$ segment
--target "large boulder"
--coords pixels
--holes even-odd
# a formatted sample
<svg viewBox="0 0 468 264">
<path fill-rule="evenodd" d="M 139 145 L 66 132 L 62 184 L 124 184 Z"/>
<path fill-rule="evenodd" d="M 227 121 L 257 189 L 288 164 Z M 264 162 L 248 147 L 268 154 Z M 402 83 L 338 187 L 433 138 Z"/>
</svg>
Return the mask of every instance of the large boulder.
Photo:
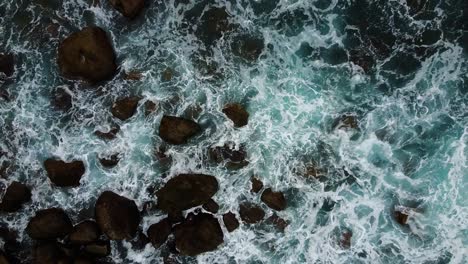
<svg viewBox="0 0 468 264">
<path fill-rule="evenodd" d="M 235 127 L 241 127 L 246 126 L 248 122 L 249 114 L 242 105 L 241 105 L 237 103 L 231 103 L 226 105 L 225 105 L 222 111 L 227 117 L 233 121 Z"/>
<path fill-rule="evenodd" d="M 249 164 L 249 163 L 246 159 L 247 154 L 243 146 L 241 145 L 237 147 L 232 143 L 227 143 L 222 146 L 211 147 L 209 150 L 209 155 L 211 160 L 217 163 L 225 162 L 226 168 L 231 169 L 239 169 Z"/>
<path fill-rule="evenodd" d="M 90 220 L 86 220 L 74 226 L 73 230 L 69 235 L 69 240 L 70 244 L 80 245 L 92 243 L 92 242 L 97 241 L 101 234 L 99 227 L 95 221 Z"/>
<path fill-rule="evenodd" d="M 105 31 L 98 27 L 87 27 L 79 31 L 74 33 L 62 41 L 58 49 L 58 64 L 62 75 L 69 78 L 76 79 L 83 79 L 92 83 L 96 83 L 102 81 L 112 78 L 117 68 L 115 61 L 116 57 L 111 43 Z"/>
<path fill-rule="evenodd" d="M 140 13 L 144 6 L 144 0 L 109 0 L 110 4 L 119 12 L 124 16 L 128 18 L 133 18 L 135 17 Z"/>
<path fill-rule="evenodd" d="M 101 194 L 96 202 L 95 209 L 95 218 L 100 228 L 110 239 L 115 240 L 131 239 L 136 234 L 140 221 L 140 213 L 134 201 L 109 191 L 106 191 Z"/>
<path fill-rule="evenodd" d="M 176 248 L 182 255 L 193 256 L 206 252 L 215 250 L 218 246 L 224 242 L 222 230 L 218 221 L 214 216 L 210 214 L 201 213 L 196 215 L 191 215 L 182 223 L 175 227 L 175 234 Z"/>
<path fill-rule="evenodd" d="M 166 212 L 175 212 L 184 210 L 207 203 L 213 195 L 217 192 L 219 187 L 216 178 L 210 175 L 196 174 L 180 174 L 167 182 L 164 187 L 157 191 L 156 195 L 158 199 L 158 208 Z"/>
<path fill-rule="evenodd" d="M 150 226 L 147 232 L 147 234 L 152 244 L 155 248 L 159 248 L 167 239 L 171 232 L 172 225 L 168 218 L 165 218 L 159 222 L 154 224 Z"/>
<path fill-rule="evenodd" d="M 113 105 L 111 111 L 113 116 L 118 118 L 123 121 L 127 120 L 128 119 L 134 115 L 137 109 L 138 103 L 140 99 L 139 97 L 133 96 L 131 97 L 127 97 L 118 99 Z"/>
<path fill-rule="evenodd" d="M 7 212 L 13 212 L 19 210 L 23 204 L 31 200 L 31 192 L 29 188 L 25 185 L 21 183 L 15 181 L 10 184 L 5 193 L 0 203 L 0 211 Z"/>
<path fill-rule="evenodd" d="M 254 224 L 259 222 L 263 220 L 265 216 L 265 213 L 263 209 L 253 204 L 248 203 L 244 203 L 240 205 L 239 212 L 241 219 L 246 223 L 250 224 Z"/>
<path fill-rule="evenodd" d="M 4 54 L 0 53 L 0 78 L 3 73 L 6 77 L 10 77 L 14 72 L 14 56 L 11 54 Z"/>
<path fill-rule="evenodd" d="M 266 188 L 268 189 L 265 189 L 261 196 L 261 200 L 269 207 L 275 210 L 280 211 L 285 209 L 287 205 L 286 199 L 285 198 L 282 192 L 275 192 L 270 188 Z"/>
<path fill-rule="evenodd" d="M 78 160 L 70 161 L 72 162 L 67 162 L 50 158 L 43 162 L 48 176 L 52 183 L 53 183 L 57 186 L 62 187 L 75 187 L 80 185 L 80 180 L 82 176 L 85 172 L 85 167 L 83 162 Z"/>
<path fill-rule="evenodd" d="M 51 208 L 37 211 L 35 216 L 31 218 L 26 228 L 26 232 L 31 238 L 40 240 L 43 239 L 50 239 L 61 238 L 67 235 L 73 230 L 73 226 L 71 221 L 67 214 L 61 209 L 57 208 Z"/>
<path fill-rule="evenodd" d="M 179 117 L 169 116 L 164 115 L 162 119 L 160 124 L 159 131 L 159 136 L 165 141 L 171 144 L 179 145 L 185 143 L 192 137 L 201 131 L 201 128 L 198 123 L 194 122 L 194 121 Z"/>
</svg>

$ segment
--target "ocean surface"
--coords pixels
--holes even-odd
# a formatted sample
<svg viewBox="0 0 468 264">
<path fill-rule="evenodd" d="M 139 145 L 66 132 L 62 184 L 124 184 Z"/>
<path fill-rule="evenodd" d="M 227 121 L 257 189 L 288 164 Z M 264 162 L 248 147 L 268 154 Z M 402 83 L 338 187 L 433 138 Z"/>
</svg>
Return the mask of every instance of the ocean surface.
<svg viewBox="0 0 468 264">
<path fill-rule="evenodd" d="M 31 185 L 33 200 L 17 213 L 0 214 L 0 225 L 16 231 L 29 257 L 31 240 L 23 231 L 36 210 L 55 206 L 65 209 L 76 223 L 94 206 L 97 196 L 107 189 L 135 200 L 141 210 L 143 203 L 157 199 L 147 188 L 159 188 L 172 176 L 186 172 L 209 173 L 217 178 L 220 188 L 213 198 L 220 206 L 220 213 L 237 212 L 241 201 L 252 201 L 262 206 L 269 217 L 274 212 L 250 192 L 250 178 L 254 175 L 266 185 L 284 193 L 288 203 L 288 209 L 275 213 L 290 223 L 283 232 L 261 225 L 243 225 L 232 233 L 224 232 L 224 242 L 217 250 L 194 257 L 177 256 L 178 263 L 421 263 L 425 264 L 468 263 L 468 0 L 264 0 L 198 1 L 166 0 L 148 1 L 143 12 L 134 20 L 125 19 L 105 1 L 95 7 L 88 0 L 0 0 L 0 51 L 15 54 L 15 73 L 9 80 L 0 82 L 2 92 L 8 93 L 0 99 L 0 162 L 11 164 L 0 182 L 3 187 L 15 180 Z M 119 73 L 111 80 L 95 87 L 61 78 L 56 61 L 58 44 L 69 34 L 89 25 L 101 26 L 109 34 L 117 55 Z M 184 145 L 167 147 L 167 154 L 173 158 L 171 164 L 163 164 L 153 155 L 162 142 L 157 132 L 163 114 L 191 117 L 203 126 L 203 133 Z M 59 188 L 52 186 L 42 164 L 50 156 L 65 160 L 80 159 L 85 162 L 86 171 L 79 188 Z M 233 30 L 208 47 L 195 34 L 201 15 L 211 7 L 225 7 Z M 114 242 L 107 263 L 163 263 L 164 251 L 149 244 L 142 249 L 134 248 L 129 241 Z M 237 171 L 207 162 L 208 147 L 232 141 L 245 147 L 249 164 Z M 110 109 L 116 98 L 133 95 L 143 98 L 136 114 L 126 122 L 113 118 Z M 222 112 L 223 106 L 232 102 L 243 103 L 250 115 L 247 127 L 235 128 Z M 243 38 L 254 38 L 265 43 L 257 60 L 245 60 L 235 52 L 236 43 Z M 55 90 L 66 87 L 72 95 L 72 108 L 65 113 L 53 107 Z M 98 155 L 121 153 L 121 160 L 115 168 L 105 169 L 99 164 Z M 95 136 L 93 131 L 108 129 L 116 123 L 122 128 L 115 140 L 105 141 Z M 140 225 L 144 230 L 165 216 L 161 211 L 144 217 Z M 394 218 L 395 208 L 407 208 L 407 225 L 400 225 Z M 159 102 L 159 109 L 153 114 L 145 117 L 144 100 Z M 142 78 L 137 81 L 125 80 L 122 76 L 129 71 L 141 72 Z M 337 124 L 342 116 L 353 117 L 355 128 Z M 350 247 L 343 247 L 341 240 L 344 233 L 352 233 Z M 321 177 L 306 177 L 312 167 Z"/>
</svg>

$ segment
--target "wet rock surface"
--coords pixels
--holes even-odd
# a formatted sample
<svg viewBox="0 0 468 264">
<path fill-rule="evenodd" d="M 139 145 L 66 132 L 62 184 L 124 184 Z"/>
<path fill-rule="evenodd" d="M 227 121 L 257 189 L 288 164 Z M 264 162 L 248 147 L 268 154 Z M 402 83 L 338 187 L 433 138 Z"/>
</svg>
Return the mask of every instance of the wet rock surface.
<svg viewBox="0 0 468 264">
<path fill-rule="evenodd" d="M 214 214 L 216 214 L 217 213 L 219 209 L 219 205 L 212 199 L 211 199 L 206 203 L 202 205 L 203 209 Z"/>
<path fill-rule="evenodd" d="M 8 77 L 12 76 L 14 72 L 15 62 L 14 57 L 12 54 L 8 54 L 0 53 L 0 80 L 2 74 Z"/>
<path fill-rule="evenodd" d="M 13 212 L 19 210 L 23 205 L 31 200 L 31 190 L 25 185 L 21 183 L 15 181 L 10 184 L 7 189 L 0 203 L 0 212 Z"/>
<path fill-rule="evenodd" d="M 128 18 L 135 18 L 142 10 L 145 4 L 145 0 L 109 0 L 110 4 L 119 12 L 124 16 Z"/>
<path fill-rule="evenodd" d="M 289 222 L 287 221 L 275 214 L 273 214 L 265 220 L 266 223 L 273 226 L 275 229 L 281 232 L 284 232 L 286 228 L 289 224 Z"/>
<path fill-rule="evenodd" d="M 162 119 L 160 124 L 159 131 L 159 135 L 165 142 L 176 145 L 185 144 L 189 139 L 197 134 L 201 131 L 201 127 L 194 121 L 179 117 L 169 116 L 164 115 Z"/>
<path fill-rule="evenodd" d="M 238 228 L 240 224 L 238 220 L 237 219 L 235 214 L 231 212 L 229 212 L 223 215 L 223 221 L 225 226 L 228 231 L 228 232 L 232 232 Z"/>
<path fill-rule="evenodd" d="M 69 235 L 69 241 L 71 244 L 75 244 L 79 245 L 88 244 L 95 241 L 100 237 L 101 233 L 99 227 L 95 221 L 90 220 L 86 220 L 74 226 L 73 230 Z"/>
<path fill-rule="evenodd" d="M 103 157 L 99 158 L 99 161 L 103 167 L 108 168 L 112 168 L 116 166 L 119 163 L 120 159 L 119 154 L 114 154 L 112 155 L 107 157 Z"/>
<path fill-rule="evenodd" d="M 246 125 L 247 125 L 249 116 L 248 112 L 247 112 L 243 106 L 237 103 L 231 103 L 226 105 L 225 105 L 222 111 L 226 116 L 234 122 L 234 126 L 237 127 L 242 127 Z"/>
<path fill-rule="evenodd" d="M 258 179 L 259 178 L 253 177 L 251 179 L 251 192 L 255 193 L 259 193 L 260 191 L 263 187 L 263 182 Z"/>
<path fill-rule="evenodd" d="M 117 240 L 130 239 L 135 236 L 140 222 L 140 213 L 134 201 L 110 191 L 106 191 L 101 194 L 96 202 L 95 209 L 95 219 L 103 233 L 104 233 L 112 240 Z"/>
<path fill-rule="evenodd" d="M 115 138 L 117 134 L 120 130 L 120 128 L 119 126 L 115 126 L 110 129 L 110 130 L 106 132 L 100 131 L 95 131 L 94 134 L 100 138 L 106 140 L 110 140 L 115 139 Z"/>
<path fill-rule="evenodd" d="M 172 226 L 171 223 L 167 217 L 159 222 L 150 226 L 148 229 L 147 234 L 152 244 L 155 248 L 159 248 L 166 241 L 168 237 L 171 233 Z"/>
<path fill-rule="evenodd" d="M 264 210 L 260 207 L 256 205 L 249 203 L 244 203 L 239 206 L 239 213 L 242 220 L 246 223 L 250 224 L 254 224 L 259 222 L 263 220 L 265 216 L 265 214 Z"/>
<path fill-rule="evenodd" d="M 261 196 L 261 200 L 269 207 L 275 210 L 280 211 L 285 209 L 287 204 L 284 196 L 282 192 L 275 192 L 270 188 L 266 188 L 263 192 Z"/>
<path fill-rule="evenodd" d="M 244 59 L 250 62 L 256 61 L 259 57 L 263 51 L 265 47 L 263 38 L 261 38 L 250 36 L 239 36 L 235 38 L 231 46 L 232 50 L 235 55 Z"/>
<path fill-rule="evenodd" d="M 68 78 L 77 79 L 83 79 L 92 83 L 95 83 L 109 79 L 114 75 L 117 68 L 115 61 L 115 54 L 111 43 L 105 31 L 98 27 L 86 27 L 80 31 L 73 33 L 62 41 L 58 50 L 58 64 L 62 75 Z"/>
<path fill-rule="evenodd" d="M 209 156 L 211 160 L 217 163 L 225 162 L 226 168 L 231 169 L 239 169 L 249 164 L 249 163 L 246 159 L 247 154 L 242 145 L 236 147 L 234 143 L 227 143 L 222 146 L 212 147 L 209 150 Z"/>
<path fill-rule="evenodd" d="M 201 21 L 196 30 L 194 34 L 208 46 L 214 45 L 216 41 L 220 39 L 224 34 L 230 31 L 233 27 L 229 21 L 230 16 L 227 12 L 225 8 L 212 7 L 208 10 L 204 12 L 200 20 Z"/>
<path fill-rule="evenodd" d="M 108 240 L 100 240 L 102 241 L 98 241 L 90 243 L 84 246 L 83 251 L 91 256 L 96 257 L 105 257 L 111 254 L 111 248 L 110 241 Z"/>
<path fill-rule="evenodd" d="M 114 103 L 111 110 L 113 116 L 123 121 L 124 121 L 132 117 L 136 112 L 140 98 L 138 97 L 128 97 L 124 98 L 121 98 L 114 102 Z"/>
<path fill-rule="evenodd" d="M 85 167 L 83 161 L 75 160 L 70 162 L 66 162 L 61 160 L 54 159 L 50 158 L 52 159 L 47 159 L 44 163 L 45 168 L 48 176 L 52 183 L 59 187 L 75 187 L 80 185 L 80 181 L 82 176 L 85 172 Z"/>
<path fill-rule="evenodd" d="M 71 221 L 67 214 L 61 209 L 57 208 L 52 208 L 36 211 L 36 214 L 30 220 L 26 228 L 26 232 L 31 238 L 40 240 L 44 239 L 48 239 L 61 238 L 67 235 L 73 230 L 73 226 Z"/>
<path fill-rule="evenodd" d="M 52 103 L 55 109 L 60 110 L 65 112 L 72 108 L 73 103 L 72 102 L 72 96 L 68 90 L 69 89 L 63 88 L 57 88 L 54 92 L 52 100 Z"/>
</svg>

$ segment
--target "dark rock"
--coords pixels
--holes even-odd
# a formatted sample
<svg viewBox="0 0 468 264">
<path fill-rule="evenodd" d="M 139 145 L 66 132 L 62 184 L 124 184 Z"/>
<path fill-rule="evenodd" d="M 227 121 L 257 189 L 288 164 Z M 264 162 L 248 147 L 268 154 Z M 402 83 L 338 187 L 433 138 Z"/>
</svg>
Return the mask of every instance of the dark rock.
<svg viewBox="0 0 468 264">
<path fill-rule="evenodd" d="M 99 257 L 105 257 L 111 254 L 111 247 L 109 239 L 104 241 L 99 241 L 93 242 L 84 246 L 83 251 L 92 256 Z"/>
<path fill-rule="evenodd" d="M 69 240 L 71 244 L 79 244 L 77 245 L 87 244 L 92 242 L 97 241 L 101 234 L 99 227 L 95 221 L 90 220 L 86 220 L 76 225 L 75 226 L 69 236 Z"/>
<path fill-rule="evenodd" d="M 256 193 L 257 193 L 263 188 L 263 184 L 260 180 L 255 177 L 252 177 L 251 179 L 251 183 L 252 187 L 251 188 L 251 192 Z"/>
<path fill-rule="evenodd" d="M 236 151 L 234 143 L 229 142 L 222 146 L 214 147 L 210 148 L 209 153 L 210 159 L 217 163 L 226 162 L 226 167 L 229 169 L 239 169 L 248 165 L 250 163 L 246 159 L 247 154 L 242 145 L 238 147 Z"/>
<path fill-rule="evenodd" d="M 135 236 L 137 230 L 140 222 L 140 213 L 134 201 L 109 191 L 104 191 L 99 197 L 95 206 L 95 218 L 101 230 L 112 240 L 117 240 L 130 239 Z"/>
<path fill-rule="evenodd" d="M 182 211 L 174 211 L 172 212 L 168 212 L 168 220 L 173 224 L 179 223 L 183 221 L 185 219 L 183 215 Z"/>
<path fill-rule="evenodd" d="M 219 8 L 215 7 L 208 10 L 203 14 L 201 18 L 201 23 L 197 27 L 195 34 L 197 37 L 205 43 L 205 45 L 210 46 L 214 44 L 218 40 L 226 33 L 232 29 L 232 26 L 229 22 L 229 14 L 227 13 L 225 8 Z"/>
<path fill-rule="evenodd" d="M 31 218 L 26 228 L 26 232 L 31 238 L 36 239 L 48 239 L 61 238 L 67 235 L 73 230 L 73 226 L 71 221 L 66 213 L 62 209 L 56 208 L 46 209 L 37 211 L 35 216 Z"/>
<path fill-rule="evenodd" d="M 64 88 L 58 88 L 54 93 L 52 103 L 55 109 L 63 111 L 68 111 L 72 106 L 72 97 L 70 93 Z"/>
<path fill-rule="evenodd" d="M 44 163 L 45 168 L 47 172 L 49 178 L 56 186 L 63 187 L 75 187 L 80 185 L 80 180 L 82 176 L 85 172 L 85 167 L 83 161 L 75 160 L 71 162 L 65 162 L 61 160 L 47 159 Z"/>
<path fill-rule="evenodd" d="M 241 218 L 244 222 L 251 224 L 254 224 L 259 222 L 263 220 L 265 216 L 265 213 L 263 209 L 262 209 L 258 206 L 248 203 L 244 203 L 240 205 L 239 213 Z"/>
<path fill-rule="evenodd" d="M 401 225 L 406 225 L 408 220 L 408 217 L 409 215 L 403 212 L 399 211 L 395 211 L 394 213 L 394 217 L 397 222 Z"/>
<path fill-rule="evenodd" d="M 285 209 L 286 207 L 286 200 L 282 192 L 273 192 L 271 188 L 266 188 L 268 189 L 265 189 L 261 196 L 261 200 L 269 207 L 275 210 L 276 210 L 280 211 Z"/>
<path fill-rule="evenodd" d="M 128 119 L 134 115 L 137 109 L 140 98 L 138 97 L 125 97 L 127 98 L 122 98 L 117 100 L 113 105 L 111 111 L 114 117 L 116 117 L 123 121 L 127 120 Z"/>
<path fill-rule="evenodd" d="M 273 225 L 278 231 L 283 232 L 289 224 L 288 221 L 287 221 L 275 214 L 273 214 L 273 215 L 267 218 L 265 222 L 268 224 Z"/>
<path fill-rule="evenodd" d="M 111 168 L 116 166 L 120 160 L 119 155 L 120 154 L 114 154 L 109 157 L 99 158 L 99 160 L 102 166 L 107 168 Z"/>
<path fill-rule="evenodd" d="M 72 34 L 64 40 L 61 43 L 58 50 L 58 64 L 62 75 L 69 78 L 80 78 L 88 81 L 92 83 L 96 83 L 102 81 L 112 78 L 117 68 L 115 61 L 116 57 L 111 43 L 105 31 L 98 27 L 87 27 L 82 30 Z"/>
<path fill-rule="evenodd" d="M 343 130 L 350 129 L 357 129 L 358 127 L 358 120 L 356 116 L 347 114 L 344 114 L 335 120 L 332 126 L 334 130 L 335 129 L 345 129 Z"/>
<path fill-rule="evenodd" d="M 41 243 L 36 245 L 34 248 L 33 254 L 33 258 L 34 264 L 64 264 L 69 263 L 67 260 L 67 256 L 61 250 L 59 246 L 56 242 L 44 242 L 46 243 Z"/>
<path fill-rule="evenodd" d="M 164 115 L 162 119 L 160 124 L 159 131 L 159 136 L 165 141 L 171 144 L 179 145 L 186 143 L 192 137 L 201 131 L 201 127 L 194 121 L 179 117 L 169 116 Z"/>
<path fill-rule="evenodd" d="M 239 226 L 240 225 L 234 213 L 230 212 L 229 212 L 223 215 L 223 221 L 225 226 L 229 233 L 237 229 Z"/>
<path fill-rule="evenodd" d="M 230 119 L 234 122 L 234 126 L 237 127 L 242 127 L 246 125 L 247 125 L 249 116 L 248 112 L 246 111 L 242 105 L 235 103 L 230 103 L 232 104 L 228 104 L 223 108 L 222 112 Z"/>
<path fill-rule="evenodd" d="M 8 259 L 4 252 L 1 249 L 0 252 L 0 264 L 9 264 L 11 263 Z"/>
<path fill-rule="evenodd" d="M 124 16 L 128 18 L 133 18 L 137 16 L 140 13 L 144 6 L 144 0 L 109 0 L 109 1 L 114 8 Z"/>
<path fill-rule="evenodd" d="M 93 133 L 97 136 L 102 139 L 109 140 L 111 140 L 115 138 L 117 133 L 120 131 L 120 127 L 118 126 L 111 128 L 108 132 L 96 131 Z"/>
<path fill-rule="evenodd" d="M 175 238 L 177 250 L 183 255 L 194 256 L 206 252 L 215 250 L 218 246 L 224 242 L 222 230 L 217 219 L 210 214 L 201 213 L 196 215 L 191 215 L 182 223 L 175 227 Z"/>
<path fill-rule="evenodd" d="M 6 77 L 9 77 L 13 75 L 14 71 L 15 64 L 14 57 L 12 54 L 4 54 L 0 53 L 0 73 L 3 73 Z"/>
<path fill-rule="evenodd" d="M 155 193 L 158 199 L 158 208 L 166 212 L 173 212 L 182 211 L 197 206 L 201 205 L 209 201 L 212 196 L 218 191 L 218 183 L 215 177 L 209 175 L 197 174 L 180 174 L 171 179 L 159 190 Z"/>
<path fill-rule="evenodd" d="M 73 260 L 73 264 L 96 264 L 96 263 L 89 259 L 89 258 L 81 256 L 78 257 Z"/>
<path fill-rule="evenodd" d="M 162 81 L 165 81 L 166 82 L 171 80 L 172 78 L 174 73 L 172 69 L 170 68 L 166 68 L 163 72 L 161 77 Z"/>
<path fill-rule="evenodd" d="M 144 105 L 145 107 L 145 116 L 148 116 L 158 110 L 158 104 L 150 100 L 149 100 L 147 101 L 146 101 Z"/>
<path fill-rule="evenodd" d="M 263 51 L 265 46 L 264 43 L 264 39 L 250 36 L 241 36 L 234 40 L 234 41 L 231 45 L 234 54 L 248 61 L 256 61 L 259 57 Z"/>
<path fill-rule="evenodd" d="M 206 203 L 202 205 L 204 206 L 202 206 L 205 210 L 214 214 L 216 214 L 217 213 L 219 209 L 219 205 L 212 199 L 211 199 Z"/>
<path fill-rule="evenodd" d="M 376 60 L 373 55 L 369 52 L 361 49 L 354 49 L 356 50 L 351 50 L 350 53 L 349 60 L 354 64 L 360 67 L 361 67 L 364 72 L 365 73 L 369 73 L 373 68 L 376 62 L 374 61 Z"/>
<path fill-rule="evenodd" d="M 124 76 L 124 79 L 127 80 L 133 81 L 137 81 L 141 80 L 141 79 L 143 76 L 140 72 L 136 71 L 129 71 L 131 72 L 126 72 Z"/>
<path fill-rule="evenodd" d="M 171 222 L 166 218 L 159 222 L 150 226 L 147 232 L 147 234 L 152 244 L 155 248 L 159 248 L 167 239 L 171 232 L 171 228 L 172 228 Z"/>
<path fill-rule="evenodd" d="M 346 231 L 342 233 L 339 243 L 340 243 L 341 248 L 345 249 L 349 249 L 351 247 L 351 243 L 352 233 L 351 231 Z"/>
<path fill-rule="evenodd" d="M 135 249 L 141 250 L 144 249 L 147 244 L 150 243 L 150 240 L 140 229 L 137 233 L 136 237 L 131 241 L 132 247 Z"/>
<path fill-rule="evenodd" d="M 31 199 L 31 192 L 29 188 L 25 185 L 21 183 L 15 181 L 10 184 L 5 193 L 0 203 L 0 211 L 7 212 L 13 212 L 19 210 L 23 204 L 29 202 Z"/>
</svg>

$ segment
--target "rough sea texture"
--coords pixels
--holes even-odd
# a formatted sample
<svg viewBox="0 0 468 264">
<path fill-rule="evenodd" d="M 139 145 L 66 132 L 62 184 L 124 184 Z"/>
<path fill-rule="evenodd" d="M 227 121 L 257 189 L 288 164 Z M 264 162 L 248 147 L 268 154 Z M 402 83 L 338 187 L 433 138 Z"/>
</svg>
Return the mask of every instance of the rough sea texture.
<svg viewBox="0 0 468 264">
<path fill-rule="evenodd" d="M 266 225 L 243 225 L 233 233 L 224 232 L 224 242 L 217 250 L 194 257 L 177 257 L 184 263 L 468 263 L 468 2 L 464 0 L 389 0 L 369 1 L 351 0 L 149 1 L 143 12 L 134 20 L 125 19 L 105 1 L 95 7 L 87 0 L 0 0 L 0 52 L 14 53 L 16 63 L 14 77 L 0 84 L 9 97 L 0 97 L 0 163 L 10 165 L 0 180 L 0 190 L 16 179 L 32 187 L 32 201 L 16 213 L 0 214 L 0 225 L 16 231 L 29 257 L 31 240 L 23 231 L 35 210 L 57 206 L 66 210 L 75 223 L 84 218 L 100 193 L 111 190 L 135 200 L 141 210 L 143 203 L 157 199 L 147 188 L 159 188 L 172 176 L 189 171 L 215 175 L 221 187 L 214 197 L 220 206 L 220 214 L 229 211 L 237 212 L 241 201 L 252 201 L 262 206 L 269 216 L 273 213 L 250 190 L 250 177 L 255 174 L 267 186 L 285 193 L 289 207 L 277 214 L 291 224 L 282 233 Z M 111 38 L 118 58 L 119 72 L 112 80 L 92 89 L 82 82 L 67 80 L 60 76 L 56 62 L 58 43 L 69 34 L 89 25 L 97 25 L 106 30 Z M 162 114 L 192 117 L 203 126 L 203 133 L 184 145 L 168 147 L 167 154 L 172 157 L 171 165 L 161 164 L 153 155 L 162 142 L 157 131 Z M 204 10 L 214 6 L 225 7 L 235 28 L 216 42 L 210 52 L 193 33 Z M 43 167 L 44 160 L 52 156 L 65 160 L 82 159 L 87 169 L 79 188 L 58 188 L 51 185 Z M 208 147 L 230 141 L 245 145 L 250 164 L 239 170 L 232 170 L 207 162 Z M 125 242 L 112 242 L 112 255 L 106 260 L 111 263 L 163 263 L 164 250 L 149 245 L 140 250 Z M 236 41 L 246 35 L 264 39 L 265 47 L 257 61 L 246 62 L 232 51 Z M 137 114 L 126 122 L 111 117 L 110 107 L 117 98 L 130 95 L 142 96 Z M 235 128 L 221 111 L 224 104 L 240 101 L 250 114 L 247 127 Z M 66 113 L 56 110 L 51 103 L 57 87 L 67 87 L 73 95 L 73 107 Z M 116 139 L 110 142 L 97 138 L 93 131 L 109 129 L 114 122 L 122 127 Z M 99 164 L 98 155 L 123 153 L 119 163 L 114 169 L 105 169 Z M 344 114 L 357 117 L 358 128 L 338 129 L 335 122 Z M 400 206 L 410 208 L 408 224 L 403 226 L 395 222 L 393 211 Z M 147 98 L 160 103 L 156 114 L 145 117 L 143 103 Z M 140 225 L 144 231 L 165 215 L 157 212 L 144 217 Z M 124 81 L 123 74 L 130 71 L 142 72 L 140 81 Z M 324 175 L 318 179 L 303 176 L 312 165 Z M 340 245 L 340 236 L 352 231 L 350 248 Z M 174 72 L 167 82 L 162 74 L 169 68 Z"/>
</svg>

